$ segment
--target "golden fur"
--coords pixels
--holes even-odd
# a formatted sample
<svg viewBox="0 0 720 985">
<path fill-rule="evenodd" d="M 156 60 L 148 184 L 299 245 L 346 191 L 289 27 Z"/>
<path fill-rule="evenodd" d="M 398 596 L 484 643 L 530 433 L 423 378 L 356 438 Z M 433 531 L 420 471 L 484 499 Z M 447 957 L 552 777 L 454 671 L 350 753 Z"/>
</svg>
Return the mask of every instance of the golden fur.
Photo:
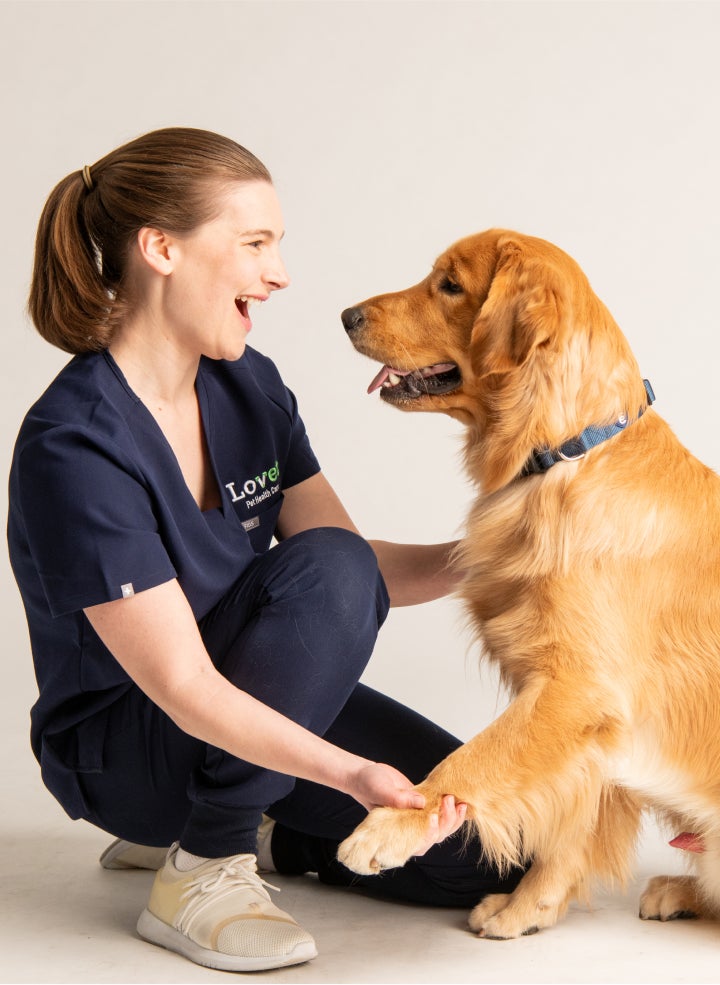
<svg viewBox="0 0 720 985">
<path fill-rule="evenodd" d="M 443 762 L 419 786 L 427 801 L 424 811 L 376 809 L 341 846 L 338 858 L 355 871 L 368 873 L 403 864 L 423 838 L 429 812 L 437 811 L 443 793 L 463 800 L 487 855 L 500 867 L 533 860 L 514 894 L 488 897 L 473 910 L 469 925 L 483 937 L 510 938 L 554 924 L 574 897 L 586 898 L 594 877 L 623 883 L 628 876 L 643 809 L 653 810 L 676 834 L 687 829 L 704 838 L 706 852 L 692 856 L 694 877 L 653 880 L 641 900 L 641 917 L 666 919 L 684 914 L 720 914 L 720 477 L 692 456 L 648 403 L 641 374 L 625 338 L 575 262 L 550 242 L 502 230 L 492 230 L 461 240 L 440 256 L 428 278 L 406 291 L 375 297 L 342 315 L 357 350 L 401 372 L 454 362 L 462 381 L 448 392 L 411 394 L 391 376 L 380 393 L 402 409 L 446 412 L 467 425 L 466 464 L 478 491 L 457 558 L 466 574 L 460 592 L 487 656 L 495 662 L 514 700 L 502 715 Z M 624 413 L 631 419 L 627 428 L 573 462 L 560 462 L 542 475 L 520 475 L 533 448 L 556 448 L 589 425 L 610 424 Z"/>
</svg>

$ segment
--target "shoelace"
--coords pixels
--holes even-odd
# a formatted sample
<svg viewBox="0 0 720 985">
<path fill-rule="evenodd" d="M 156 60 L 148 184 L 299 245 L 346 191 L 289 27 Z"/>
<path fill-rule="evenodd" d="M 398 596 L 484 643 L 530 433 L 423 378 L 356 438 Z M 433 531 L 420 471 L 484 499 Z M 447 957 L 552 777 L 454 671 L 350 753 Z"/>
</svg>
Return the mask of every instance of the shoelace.
<svg viewBox="0 0 720 985">
<path fill-rule="evenodd" d="M 259 876 L 255 869 L 255 860 L 252 855 L 243 859 L 237 858 L 221 864 L 217 870 L 199 876 L 191 882 L 180 898 L 187 903 L 178 923 L 178 929 L 185 934 L 189 934 L 193 924 L 200 918 L 209 905 L 214 904 L 230 895 L 239 888 L 250 889 L 265 901 L 269 901 L 268 889 L 280 892 L 280 888 L 268 883 Z"/>
</svg>

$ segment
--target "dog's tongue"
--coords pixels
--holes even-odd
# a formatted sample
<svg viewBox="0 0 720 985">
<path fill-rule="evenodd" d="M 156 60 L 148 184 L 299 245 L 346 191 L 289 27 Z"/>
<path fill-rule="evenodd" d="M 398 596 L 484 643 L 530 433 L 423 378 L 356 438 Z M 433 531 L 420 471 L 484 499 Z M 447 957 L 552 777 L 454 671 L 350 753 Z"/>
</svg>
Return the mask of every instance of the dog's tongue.
<svg viewBox="0 0 720 985">
<path fill-rule="evenodd" d="M 398 376 L 402 376 L 409 375 L 409 371 L 403 371 L 385 365 L 376 376 L 368 387 L 367 393 L 370 394 L 381 387 L 391 374 Z"/>
<path fill-rule="evenodd" d="M 706 850 L 703 838 L 690 832 L 684 832 L 679 835 L 669 842 L 670 846 L 687 851 L 702 853 Z"/>
</svg>

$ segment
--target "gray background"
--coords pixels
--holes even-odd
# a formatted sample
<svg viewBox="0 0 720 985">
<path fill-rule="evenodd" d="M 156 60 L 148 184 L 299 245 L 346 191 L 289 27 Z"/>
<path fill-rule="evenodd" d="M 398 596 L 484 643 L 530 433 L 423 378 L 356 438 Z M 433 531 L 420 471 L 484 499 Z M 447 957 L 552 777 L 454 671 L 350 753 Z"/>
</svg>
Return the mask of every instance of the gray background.
<svg viewBox="0 0 720 985">
<path fill-rule="evenodd" d="M 717 279 L 720 221 L 718 123 L 720 6 L 705 2 L 207 2 L 28 2 L 0 4 L 0 80 L 3 95 L 1 441 L 6 472 L 20 418 L 68 358 L 37 338 L 24 312 L 36 223 L 46 196 L 57 180 L 145 130 L 168 125 L 192 125 L 221 131 L 247 145 L 270 166 L 283 204 L 287 229 L 284 255 L 294 283 L 257 314 L 250 342 L 274 358 L 294 391 L 325 471 L 365 535 L 420 542 L 450 539 L 460 531 L 471 493 L 462 473 L 460 425 L 437 415 L 403 415 L 364 393 L 377 368 L 353 351 L 338 320 L 342 308 L 372 294 L 409 285 L 424 277 L 434 257 L 456 238 L 492 226 L 505 226 L 553 240 L 577 259 L 627 335 L 658 396 L 657 408 L 691 450 L 713 467 L 720 465 L 717 422 Z M 466 738 L 488 721 L 503 704 L 492 672 L 480 671 L 454 600 L 392 612 L 366 678 Z M 5 730 L 24 731 L 34 688 L 24 616 L 8 564 L 2 557 L 2 700 Z M 47 492 L 48 524 L 53 522 L 52 489 Z"/>
</svg>

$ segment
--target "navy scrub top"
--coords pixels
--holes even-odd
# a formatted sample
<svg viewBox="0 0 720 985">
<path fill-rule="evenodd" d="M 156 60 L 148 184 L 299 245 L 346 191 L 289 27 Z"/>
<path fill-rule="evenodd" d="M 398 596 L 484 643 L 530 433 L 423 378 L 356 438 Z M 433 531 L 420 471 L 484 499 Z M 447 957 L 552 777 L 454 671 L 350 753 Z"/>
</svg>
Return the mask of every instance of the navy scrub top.
<svg viewBox="0 0 720 985">
<path fill-rule="evenodd" d="M 201 512 L 185 482 L 174 454 L 152 415 L 130 388 L 108 351 L 74 357 L 26 416 L 17 441 L 10 474 L 8 536 L 11 563 L 25 607 L 40 697 L 31 712 L 31 744 L 42 767 L 44 781 L 73 818 L 87 813 L 75 773 L 101 770 L 104 723 L 109 707 L 132 683 L 81 612 L 85 607 L 127 596 L 177 578 L 198 621 L 222 598 L 253 558 L 269 549 L 285 489 L 320 471 L 293 398 L 271 360 L 249 347 L 237 362 L 201 360 L 196 384 L 208 450 L 222 499 L 221 508 Z"/>
</svg>

